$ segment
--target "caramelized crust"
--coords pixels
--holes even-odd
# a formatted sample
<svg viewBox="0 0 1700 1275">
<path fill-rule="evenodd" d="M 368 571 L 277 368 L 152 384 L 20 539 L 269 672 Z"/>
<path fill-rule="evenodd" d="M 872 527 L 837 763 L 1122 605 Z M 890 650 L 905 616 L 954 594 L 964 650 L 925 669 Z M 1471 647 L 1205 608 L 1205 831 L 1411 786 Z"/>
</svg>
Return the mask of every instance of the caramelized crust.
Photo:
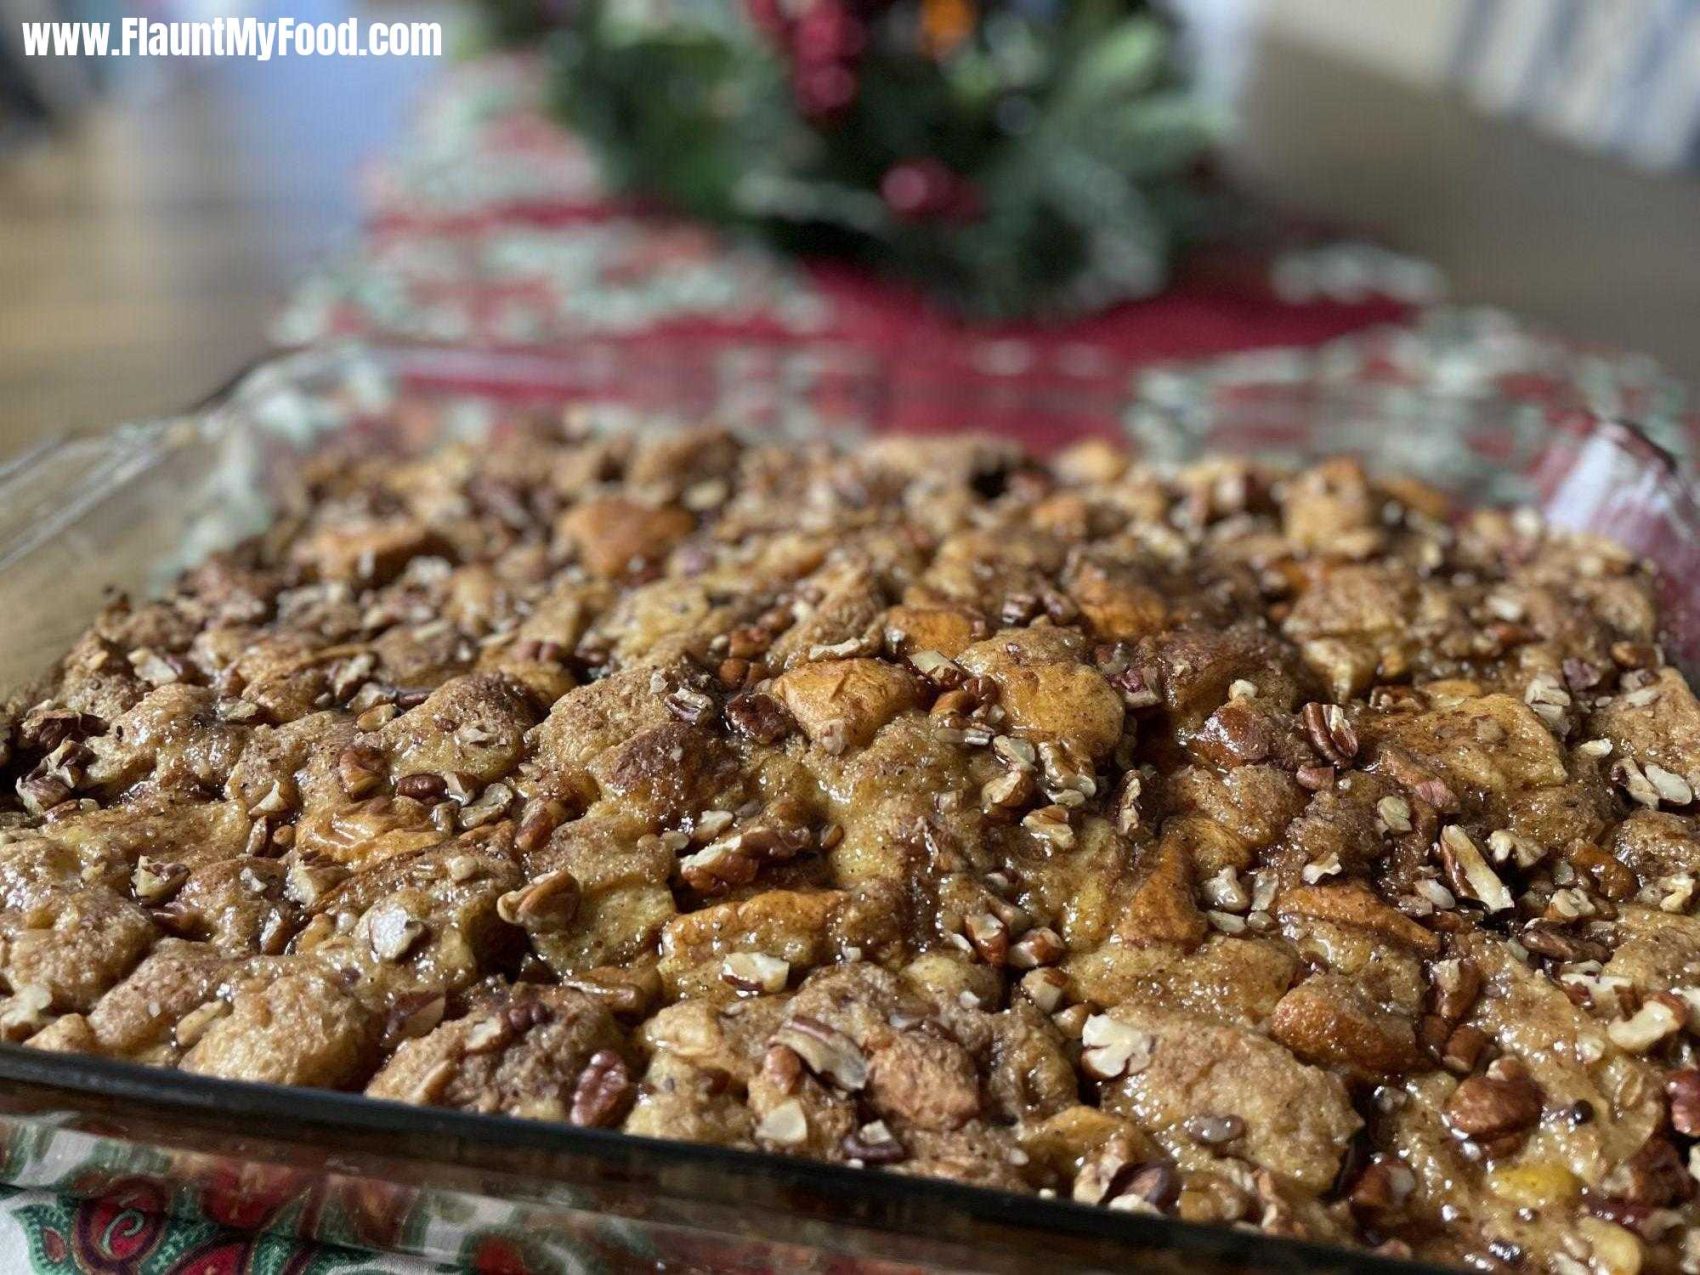
<svg viewBox="0 0 1700 1275">
<path fill-rule="evenodd" d="M 748 1147 L 1506 1270 L 1608 1275 L 1698 1269 L 1700 946 L 1700 702 L 1661 654 L 1653 579 L 1614 546 L 1550 531 L 1529 513 L 1460 515 L 1418 483 L 1373 481 L 1346 459 L 1287 474 L 1224 459 L 1165 474 L 1088 447 L 1045 465 L 991 442 L 881 440 L 857 451 L 746 445 L 722 432 L 588 438 L 541 426 L 420 460 L 343 453 L 312 465 L 275 531 L 195 569 L 161 602 L 114 604 L 67 654 L 46 694 L 0 712 L 0 1027 L 7 1039 L 228 1077 L 363 1090 L 375 1097 Z"/>
</svg>

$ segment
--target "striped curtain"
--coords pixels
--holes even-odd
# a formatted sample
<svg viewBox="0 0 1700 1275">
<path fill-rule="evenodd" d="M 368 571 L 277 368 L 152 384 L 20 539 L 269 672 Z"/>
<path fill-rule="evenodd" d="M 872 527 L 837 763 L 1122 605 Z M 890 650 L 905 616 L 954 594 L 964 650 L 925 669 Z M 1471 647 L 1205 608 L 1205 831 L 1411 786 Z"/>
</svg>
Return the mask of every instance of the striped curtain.
<svg viewBox="0 0 1700 1275">
<path fill-rule="evenodd" d="M 1700 0 L 1469 0 L 1460 22 L 1449 69 L 1451 77 L 1475 104 L 1490 112 L 1513 115 L 1566 138 L 1655 169 L 1700 168 Z"/>
</svg>

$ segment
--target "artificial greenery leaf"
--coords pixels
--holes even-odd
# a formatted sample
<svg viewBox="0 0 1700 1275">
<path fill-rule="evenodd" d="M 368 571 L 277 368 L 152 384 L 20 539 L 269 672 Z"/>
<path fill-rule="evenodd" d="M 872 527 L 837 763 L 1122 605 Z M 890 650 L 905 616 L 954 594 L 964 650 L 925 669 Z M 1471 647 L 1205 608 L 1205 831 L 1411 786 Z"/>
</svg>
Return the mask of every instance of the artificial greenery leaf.
<svg viewBox="0 0 1700 1275">
<path fill-rule="evenodd" d="M 967 315 L 1004 318 L 1106 305 L 1156 289 L 1196 204 L 1184 196 L 1195 160 L 1215 135 L 1217 122 L 1187 91 L 1167 24 L 1134 0 L 768 0 L 748 0 L 759 24 L 735 0 L 580 0 L 551 47 L 557 108 L 597 149 L 610 183 L 718 224 L 761 232 L 787 250 L 839 254 L 916 283 Z"/>
</svg>

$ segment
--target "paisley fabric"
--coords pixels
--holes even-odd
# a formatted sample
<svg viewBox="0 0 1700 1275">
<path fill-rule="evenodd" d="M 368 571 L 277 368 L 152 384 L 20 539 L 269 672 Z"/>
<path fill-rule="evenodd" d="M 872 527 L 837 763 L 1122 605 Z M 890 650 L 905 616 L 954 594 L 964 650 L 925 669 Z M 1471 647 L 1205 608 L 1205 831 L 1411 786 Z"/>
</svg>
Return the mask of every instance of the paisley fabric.
<svg viewBox="0 0 1700 1275">
<path fill-rule="evenodd" d="M 0 1264 L 6 1271 L 44 1275 L 413 1275 L 458 1269 L 402 1257 L 377 1255 L 346 1248 L 305 1244 L 281 1235 L 246 1235 L 209 1221 L 174 1218 L 163 1211 L 169 1203 L 161 1189 L 145 1178 L 115 1184 L 106 1194 L 83 1200 L 47 1192 L 6 1190 L 0 1196 Z"/>
</svg>

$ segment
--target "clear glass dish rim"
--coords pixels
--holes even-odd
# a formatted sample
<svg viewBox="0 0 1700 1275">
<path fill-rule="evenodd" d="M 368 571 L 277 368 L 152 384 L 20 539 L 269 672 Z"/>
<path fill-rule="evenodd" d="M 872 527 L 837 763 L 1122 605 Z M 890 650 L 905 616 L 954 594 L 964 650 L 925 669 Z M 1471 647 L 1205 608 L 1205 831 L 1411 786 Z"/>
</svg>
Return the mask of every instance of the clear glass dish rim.
<svg viewBox="0 0 1700 1275">
<path fill-rule="evenodd" d="M 910 1176 L 746 1149 L 409 1104 L 341 1091 L 228 1080 L 89 1055 L 47 1053 L 0 1041 L 0 1082 L 42 1092 L 136 1103 L 151 1115 L 174 1114 L 211 1123 L 252 1143 L 283 1147 L 305 1142 L 269 1132 L 275 1124 L 328 1133 L 351 1131 L 403 1140 L 424 1139 L 487 1151 L 531 1151 L 595 1161 L 600 1169 L 651 1171 L 658 1180 L 686 1168 L 704 1171 L 696 1180 L 724 1183 L 724 1193 L 680 1192 L 675 1198 L 731 1205 L 743 1197 L 739 1185 L 755 1180 L 776 1193 L 799 1189 L 821 1200 L 853 1200 L 859 1207 L 828 1215 L 813 1211 L 796 1215 L 800 1225 L 842 1225 L 889 1235 L 923 1234 L 942 1209 L 962 1221 L 995 1223 L 1031 1234 L 1036 1243 L 1053 1234 L 1126 1245 L 1129 1253 L 1161 1251 L 1239 1264 L 1246 1270 L 1433 1273 L 1451 1269 L 1431 1263 L 1391 1258 L 1366 1250 L 1119 1210 L 938 1179 Z M 424 1168 L 477 1167 L 478 1161 L 452 1157 L 423 1158 L 398 1149 L 380 1153 Z M 524 1175 L 533 1181 L 571 1187 L 573 1178 L 531 1171 Z M 0 1107 L 0 1123 L 17 1118 Z M 55 1114 L 76 1114 L 74 1105 Z"/>
<path fill-rule="evenodd" d="M 577 1156 L 609 1166 L 646 1166 L 659 1174 L 678 1164 L 700 1166 L 735 1196 L 740 1180 L 811 1189 L 825 1199 L 853 1198 L 906 1218 L 927 1204 L 970 1219 L 996 1219 L 1042 1240 L 1049 1231 L 1127 1244 L 1130 1254 L 1157 1249 L 1240 1263 L 1248 1269 L 1406 1271 L 1449 1269 L 1379 1256 L 1368 1251 L 1122 1212 L 958 1183 L 870 1171 L 746 1150 L 382 1101 L 354 1093 L 223 1080 L 95 1056 L 48 1054 L 0 1041 L 0 1082 L 66 1098 L 65 1113 L 79 1113 L 75 1098 L 104 1097 L 135 1104 L 137 1113 L 179 1112 L 276 1146 L 291 1145 L 289 1137 L 255 1132 L 244 1122 L 354 1129 L 398 1139 L 436 1138 L 489 1151 L 521 1149 Z M 435 362 L 439 372 L 422 374 L 423 386 L 476 394 L 491 374 L 531 393 L 571 392 L 570 374 L 585 361 L 555 352 L 485 350 L 421 343 L 344 342 L 270 355 L 246 367 L 194 408 L 177 415 L 51 438 L 0 464 L 0 512 L 9 507 L 11 495 L 72 453 L 87 452 L 87 463 L 55 509 L 57 517 L 35 525 L 29 539 L 53 534 L 171 448 L 211 438 L 233 412 L 269 387 L 346 371 L 352 358 L 374 358 L 391 366 Z M 1611 431 L 1615 443 L 1652 468 L 1667 493 L 1684 504 L 1692 525 L 1700 528 L 1700 499 L 1678 462 L 1631 422 L 1597 418 L 1572 432 Z M 877 374 L 877 363 L 855 348 L 804 343 L 725 351 L 725 356 L 804 361 L 845 356 Z M 809 1221 L 901 1234 L 915 1229 L 848 1213 L 842 1217 L 809 1216 Z M 612 341 L 582 351 L 594 359 L 642 362 L 642 353 Z M 1409 386 L 1349 386 L 1354 405 L 1387 393 L 1410 399 Z M 21 550 L 0 514 L 0 571 Z M 392 1154 L 428 1169 L 467 1163 L 454 1157 L 426 1159 L 398 1150 Z M 987 389 L 1021 393 L 1019 385 L 992 382 Z M 571 1178 L 536 1178 L 570 1185 Z"/>
<path fill-rule="evenodd" d="M 640 342 L 618 338 L 587 340 L 568 348 L 477 347 L 427 342 L 340 339 L 313 346 L 280 349 L 251 360 L 199 401 L 180 412 L 129 420 L 103 428 L 71 430 L 39 440 L 0 462 L 0 568 L 12 557 L 13 543 L 4 516 L 13 495 L 71 450 L 87 450 L 89 474 L 58 501 L 59 518 L 40 529 L 44 535 L 59 529 L 88 502 L 131 477 L 164 447 L 213 436 L 231 411 L 279 384 L 308 381 L 349 368 L 355 359 L 398 367 L 419 387 L 448 393 L 542 395 L 573 393 L 589 373 L 653 371 L 656 347 L 730 364 L 736 360 L 762 360 L 766 367 L 806 370 L 823 366 L 853 378 L 859 387 L 889 388 L 891 360 L 855 344 L 820 340 L 771 340 L 710 347 L 688 336 Z M 1151 401 L 1137 404 L 1185 426 L 1181 418 L 1199 410 L 1254 413 L 1269 406 L 1306 407 L 1321 403 L 1363 412 L 1385 403 L 1433 402 L 1455 412 L 1514 414 L 1544 411 L 1539 405 L 1477 394 L 1457 395 L 1396 382 L 1305 380 L 1273 375 L 1234 383 L 1206 407 Z M 1036 413 L 1114 394 L 1124 423 L 1136 404 L 1139 385 L 1154 370 L 1171 372 L 1189 365 L 1167 363 L 1156 369 L 1135 366 L 1122 369 L 1118 378 L 1084 377 L 1071 383 L 1025 375 L 985 373 L 969 380 L 908 366 L 899 393 L 994 399 L 1024 398 Z M 1546 414 L 1552 433 L 1578 438 L 1594 430 L 1615 430 L 1621 448 L 1656 469 L 1700 521 L 1700 480 L 1631 418 L 1591 416 L 1579 408 Z M 1275 356 L 1284 346 L 1255 352 Z"/>
</svg>

